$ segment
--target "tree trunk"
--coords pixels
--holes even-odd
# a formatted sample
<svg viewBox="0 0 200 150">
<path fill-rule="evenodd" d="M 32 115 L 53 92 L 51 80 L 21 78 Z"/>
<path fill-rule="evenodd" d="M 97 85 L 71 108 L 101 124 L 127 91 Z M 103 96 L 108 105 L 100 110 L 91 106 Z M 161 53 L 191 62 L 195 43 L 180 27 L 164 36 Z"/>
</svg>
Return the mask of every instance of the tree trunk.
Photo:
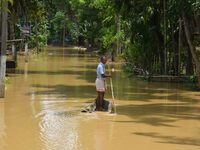
<svg viewBox="0 0 200 150">
<path fill-rule="evenodd" d="M 181 56 L 180 55 L 182 47 L 182 34 L 183 36 L 182 30 L 183 32 L 182 25 L 182 20 L 180 17 L 179 22 L 179 40 L 178 44 L 179 42 L 178 49 L 178 75 L 180 75 L 181 69 L 181 61 L 180 60 Z"/>
<path fill-rule="evenodd" d="M 164 40 L 164 74 L 167 74 L 167 50 L 166 46 L 167 40 L 167 34 L 166 36 L 167 32 L 166 34 L 167 27 L 166 23 L 167 25 L 166 20 L 166 0 L 163 0 L 163 26 Z"/>
<path fill-rule="evenodd" d="M 161 65 L 160 70 L 160 74 L 163 74 L 161 75 L 165 74 L 165 68 L 164 70 L 165 66 L 165 57 L 163 47 L 164 42 L 163 39 L 164 41 L 162 34 L 158 32 L 157 34 L 158 42 L 158 46 L 157 44 L 159 52 L 159 56 L 160 60 L 159 60 Z"/>
<path fill-rule="evenodd" d="M 183 22 L 184 20 L 184 25 L 185 33 L 188 45 L 189 45 L 189 49 L 192 55 L 192 57 L 194 61 L 194 63 L 196 67 L 196 72 L 198 79 L 198 86 L 200 89 L 200 63 L 196 53 L 196 49 L 194 45 L 192 44 L 191 37 L 191 33 L 189 29 L 189 26 L 188 21 L 184 12 L 182 12 Z"/>
<path fill-rule="evenodd" d="M 17 65 L 17 53 L 16 48 L 14 42 L 12 45 L 12 51 L 13 59 Z"/>
<path fill-rule="evenodd" d="M 38 35 L 39 37 L 38 32 L 38 24 L 37 20 L 35 20 L 35 24 L 36 32 L 36 47 L 37 55 L 39 52 L 39 48 L 40 50 L 39 45 L 39 39 Z"/>
<path fill-rule="evenodd" d="M 187 58 L 186 71 L 186 75 L 193 75 L 194 74 L 193 65 L 191 53 L 188 47 L 187 49 L 187 54 L 188 52 Z"/>
<path fill-rule="evenodd" d="M 28 62 L 28 42 L 26 42 L 25 45 L 25 62 Z"/>
<path fill-rule="evenodd" d="M 8 18 L 8 29 L 9 27 L 8 32 L 8 39 L 13 40 L 15 39 L 15 21 L 16 23 L 15 15 L 11 14 L 10 14 Z M 13 59 L 17 65 L 17 54 L 15 42 L 13 42 L 12 45 L 12 53 Z M 14 12 L 14 8 L 12 11 Z"/>
<path fill-rule="evenodd" d="M 119 35 L 121 31 L 121 25 L 120 16 L 118 13 L 116 16 L 116 23 L 117 31 L 117 35 Z M 116 46 L 117 50 L 116 48 L 116 54 L 117 56 L 120 52 L 121 54 L 121 45 L 119 37 L 117 37 L 117 41 Z"/>
<path fill-rule="evenodd" d="M 200 15 L 195 15 L 194 17 L 195 19 L 196 27 L 196 31 L 199 35 L 200 31 Z"/>
<path fill-rule="evenodd" d="M 66 28 L 66 24 L 64 22 L 63 33 L 63 37 L 62 46 L 65 47 L 65 38 Z"/>
<path fill-rule="evenodd" d="M 8 35 L 10 40 L 16 39 L 15 38 L 15 20 L 14 15 L 10 15 L 9 18 L 8 22 L 9 28 L 8 32 L 9 30 L 9 35 Z"/>
<path fill-rule="evenodd" d="M 1 31 L 1 51 L 0 66 L 0 98 L 4 98 L 5 96 L 5 81 L 6 65 L 6 56 L 7 42 L 6 44 L 7 38 L 7 0 L 6 3 L 4 7 L 3 9 L 2 7 L 2 20 L 1 24 L 2 22 Z"/>
<path fill-rule="evenodd" d="M 174 70 L 173 74 L 177 76 L 178 74 L 179 76 L 179 57 L 178 53 L 177 42 L 175 38 L 175 34 L 177 33 L 173 31 L 175 31 L 173 23 L 171 25 L 172 31 L 171 35 L 172 33 L 171 37 L 172 36 L 173 50 L 174 55 L 173 58 L 173 70 Z"/>
</svg>

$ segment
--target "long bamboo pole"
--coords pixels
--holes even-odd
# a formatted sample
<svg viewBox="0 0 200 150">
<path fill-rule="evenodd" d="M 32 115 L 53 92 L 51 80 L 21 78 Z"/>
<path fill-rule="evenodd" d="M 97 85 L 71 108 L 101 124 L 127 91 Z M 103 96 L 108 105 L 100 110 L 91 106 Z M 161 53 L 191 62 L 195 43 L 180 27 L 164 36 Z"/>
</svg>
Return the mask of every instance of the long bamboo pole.
<svg viewBox="0 0 200 150">
<path fill-rule="evenodd" d="M 114 92 L 113 85 L 112 77 L 110 77 L 110 84 L 112 97 L 112 104 L 114 109 L 114 113 L 117 113 L 115 102 Z M 110 68 L 108 68 L 111 75 L 111 72 L 114 72 L 114 68 L 113 67 L 111 71 L 110 65 L 107 66 Z"/>
</svg>

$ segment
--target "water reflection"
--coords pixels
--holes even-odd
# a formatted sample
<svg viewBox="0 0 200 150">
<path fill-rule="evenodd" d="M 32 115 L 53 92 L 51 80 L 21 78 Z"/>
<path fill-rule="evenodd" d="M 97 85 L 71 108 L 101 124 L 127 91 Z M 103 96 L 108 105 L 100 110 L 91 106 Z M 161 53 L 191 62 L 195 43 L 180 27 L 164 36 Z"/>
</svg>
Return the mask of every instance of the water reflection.
<svg viewBox="0 0 200 150">
<path fill-rule="evenodd" d="M 27 81 L 28 73 L 28 63 L 25 63 L 24 68 L 24 75 L 25 81 Z"/>
<path fill-rule="evenodd" d="M 6 136 L 5 128 L 6 130 L 5 119 L 5 114 L 4 101 L 0 101 L 0 150 L 3 150 L 5 147 L 5 142 L 4 140 Z"/>
<path fill-rule="evenodd" d="M 59 149 L 66 150 L 77 150 L 81 148 L 81 145 L 79 139 L 79 124 L 78 120 L 74 118 L 76 116 L 72 114 L 70 114 L 70 111 L 62 110 L 52 110 L 52 103 L 48 104 L 50 103 L 43 102 L 43 105 L 42 103 L 43 108 L 42 115 L 40 115 L 40 132 L 41 140 L 43 141 L 43 145 L 45 150 L 61 150 Z M 48 110 L 49 104 L 51 109 L 49 109 Z"/>
</svg>

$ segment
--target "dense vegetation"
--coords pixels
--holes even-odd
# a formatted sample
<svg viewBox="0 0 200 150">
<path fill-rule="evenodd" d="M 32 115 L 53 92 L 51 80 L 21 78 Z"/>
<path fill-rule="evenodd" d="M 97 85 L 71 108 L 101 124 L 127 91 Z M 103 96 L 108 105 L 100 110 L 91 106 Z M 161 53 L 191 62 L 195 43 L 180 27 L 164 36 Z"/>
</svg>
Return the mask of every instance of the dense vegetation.
<svg viewBox="0 0 200 150">
<path fill-rule="evenodd" d="M 91 51 L 98 50 L 102 53 L 108 52 L 112 55 L 113 61 L 118 54 L 123 57 L 126 62 L 128 69 L 132 71 L 135 68 L 140 68 L 147 71 L 151 74 L 182 75 L 198 76 L 200 86 L 200 62 L 199 57 L 200 35 L 200 1 L 194 0 L 140 0 L 142 1 L 134 0 L 15 0 L 13 6 L 10 5 L 9 9 L 11 13 L 9 15 L 9 39 L 19 38 L 21 36 L 19 32 L 20 27 L 26 24 L 30 25 L 32 29 L 32 35 L 28 38 L 32 47 L 36 47 L 39 50 L 48 43 L 67 45 L 72 44 L 85 46 Z"/>
</svg>

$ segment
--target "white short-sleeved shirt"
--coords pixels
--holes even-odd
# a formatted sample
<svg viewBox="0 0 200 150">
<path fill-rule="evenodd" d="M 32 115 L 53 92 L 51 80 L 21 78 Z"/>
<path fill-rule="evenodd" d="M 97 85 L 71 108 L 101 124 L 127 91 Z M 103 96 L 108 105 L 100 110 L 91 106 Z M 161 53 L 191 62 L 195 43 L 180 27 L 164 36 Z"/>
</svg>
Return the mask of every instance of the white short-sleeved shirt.
<svg viewBox="0 0 200 150">
<path fill-rule="evenodd" d="M 101 62 L 100 62 L 97 67 L 97 78 L 101 80 L 104 80 L 104 77 L 103 79 L 102 74 L 105 74 L 105 65 Z"/>
</svg>

